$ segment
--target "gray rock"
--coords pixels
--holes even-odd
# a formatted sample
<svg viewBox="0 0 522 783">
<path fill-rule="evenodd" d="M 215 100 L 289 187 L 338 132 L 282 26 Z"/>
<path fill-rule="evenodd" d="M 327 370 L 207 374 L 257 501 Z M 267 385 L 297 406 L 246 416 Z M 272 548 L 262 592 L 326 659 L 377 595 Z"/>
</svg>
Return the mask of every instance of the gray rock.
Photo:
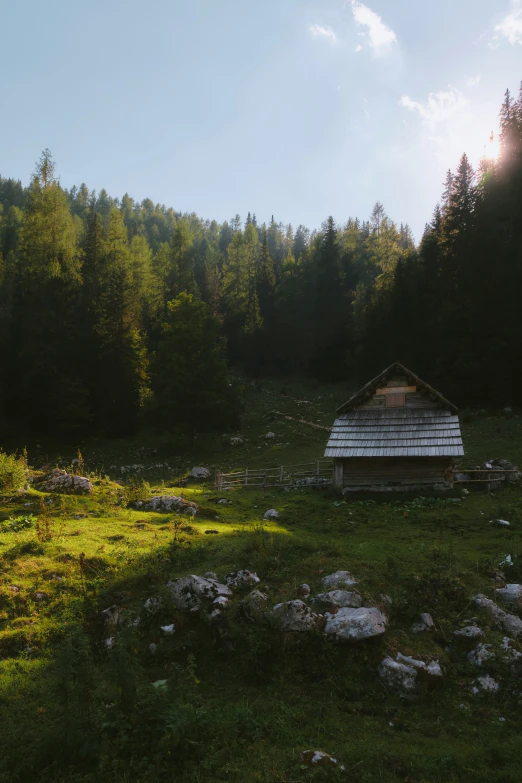
<svg viewBox="0 0 522 783">
<path fill-rule="evenodd" d="M 324 767 L 337 767 L 340 771 L 344 771 L 345 769 L 344 765 L 339 765 L 336 759 L 329 754 L 322 751 L 312 750 L 306 750 L 300 754 L 303 764 L 311 768 Z"/>
<path fill-rule="evenodd" d="M 168 583 L 166 588 L 169 588 L 172 599 L 177 609 L 181 610 L 198 611 L 201 607 L 203 602 L 208 601 L 209 603 L 219 596 L 232 596 L 232 591 L 225 585 L 221 584 L 215 580 L 193 575 L 189 575 Z"/>
<path fill-rule="evenodd" d="M 432 660 L 427 663 L 423 661 L 410 656 L 406 656 L 399 652 L 396 657 L 397 661 L 413 667 L 418 670 L 422 670 L 425 675 L 438 678 L 442 677 L 442 670 L 438 661 L 436 660 Z"/>
<path fill-rule="evenodd" d="M 259 620 L 263 617 L 266 610 L 268 598 L 267 594 L 257 589 L 254 589 L 241 601 L 240 606 L 244 614 L 249 620 L 254 621 Z"/>
<path fill-rule="evenodd" d="M 484 632 L 477 626 L 471 625 L 458 630 L 454 631 L 454 635 L 461 637 L 473 639 L 479 638 L 484 636 Z"/>
<path fill-rule="evenodd" d="M 145 601 L 144 605 L 144 609 L 151 614 L 156 613 L 160 609 L 162 604 L 161 600 L 157 597 L 151 597 Z"/>
<path fill-rule="evenodd" d="M 522 653 L 517 650 L 511 646 L 513 644 L 513 640 L 508 637 L 504 637 L 501 645 L 501 649 L 506 654 L 502 656 L 505 663 L 514 663 L 522 658 Z"/>
<path fill-rule="evenodd" d="M 478 594 L 473 600 L 475 604 L 489 613 L 502 627 L 507 633 L 516 638 L 522 635 L 522 620 L 515 615 L 509 614 L 505 612 L 492 601 L 482 594 Z"/>
<path fill-rule="evenodd" d="M 163 632 L 167 635 L 173 635 L 175 631 L 175 627 L 173 623 L 168 625 L 162 626 L 160 627 Z"/>
<path fill-rule="evenodd" d="M 505 602 L 514 606 L 522 606 L 522 584 L 507 584 L 505 588 L 497 589 L 495 592 L 497 597 L 501 598 Z"/>
<path fill-rule="evenodd" d="M 320 612 L 324 611 L 333 612 L 337 609 L 345 607 L 354 608 L 360 608 L 363 602 L 362 598 L 358 592 L 352 592 L 338 589 L 325 593 L 321 593 L 312 598 L 311 603 L 312 607 Z"/>
<path fill-rule="evenodd" d="M 140 510 L 162 512 L 170 512 L 185 513 L 191 515 L 196 515 L 198 508 L 196 504 L 177 496 L 163 495 L 154 497 L 144 501 L 138 501 L 130 505 Z"/>
<path fill-rule="evenodd" d="M 301 598 L 307 599 L 311 591 L 309 585 L 305 583 L 304 583 L 297 588 L 297 595 Z"/>
<path fill-rule="evenodd" d="M 481 643 L 469 653 L 467 657 L 469 662 L 474 665 L 481 666 L 486 661 L 493 659 L 495 655 L 491 644 L 483 644 Z"/>
<path fill-rule="evenodd" d="M 264 513 L 263 518 L 267 520 L 273 520 L 278 518 L 279 517 L 279 513 L 277 510 L 273 509 L 269 509 Z"/>
<path fill-rule="evenodd" d="M 270 440 L 275 438 L 275 434 L 273 432 L 269 432 L 264 436 L 265 440 Z"/>
<path fill-rule="evenodd" d="M 494 693 L 498 691 L 499 685 L 493 678 L 488 675 L 478 678 L 474 683 L 471 690 L 474 695 L 484 692 Z"/>
<path fill-rule="evenodd" d="M 408 699 L 415 698 L 418 691 L 418 673 L 415 667 L 394 660 L 388 656 L 379 664 L 378 672 L 385 685 L 402 697 Z"/>
<path fill-rule="evenodd" d="M 490 524 L 499 527 L 505 527 L 510 526 L 510 522 L 506 520 L 500 519 L 493 519 L 495 520 L 491 520 Z"/>
<path fill-rule="evenodd" d="M 324 577 L 322 580 L 323 587 L 327 589 L 339 586 L 350 586 L 358 583 L 357 582 L 348 571 L 339 571 Z"/>
<path fill-rule="evenodd" d="M 216 581 L 218 581 L 218 577 L 216 573 L 214 572 L 205 572 L 203 575 L 204 578 Z"/>
<path fill-rule="evenodd" d="M 115 628 L 120 622 L 121 618 L 121 614 L 120 610 L 116 604 L 114 604 L 106 609 L 100 612 L 100 613 L 104 620 L 106 627 L 109 629 Z"/>
<path fill-rule="evenodd" d="M 310 610 L 310 608 L 302 601 L 297 599 L 275 605 L 272 610 L 272 615 L 281 629 L 284 631 L 309 632 L 317 628 L 321 618 Z"/>
<path fill-rule="evenodd" d="M 40 489 L 50 492 L 81 494 L 89 494 L 93 492 L 93 486 L 90 480 L 84 477 L 68 474 L 66 470 L 54 469 L 46 478 L 44 482 L 40 485 Z"/>
<path fill-rule="evenodd" d="M 190 477 L 194 479 L 205 479 L 209 478 L 210 474 L 210 469 L 203 467 L 193 467 L 190 472 Z"/>
<path fill-rule="evenodd" d="M 326 613 L 326 624 L 324 630 L 325 634 L 333 635 L 340 640 L 348 640 L 357 641 L 379 635 L 385 632 L 387 619 L 383 613 L 378 609 L 374 607 L 370 608 L 363 607 L 359 608 L 343 608 L 338 609 L 337 614 Z"/>
<path fill-rule="evenodd" d="M 226 584 L 233 587 L 240 587 L 257 584 L 260 580 L 256 573 L 245 569 L 229 573 L 225 578 Z"/>
<path fill-rule="evenodd" d="M 296 479 L 295 484 L 297 486 L 318 486 L 325 487 L 333 482 L 329 479 L 319 476 L 310 476 Z"/>
<path fill-rule="evenodd" d="M 436 627 L 431 616 L 429 613 L 421 613 L 419 617 L 419 621 L 411 626 L 411 631 L 415 633 L 419 633 L 432 630 Z"/>
</svg>

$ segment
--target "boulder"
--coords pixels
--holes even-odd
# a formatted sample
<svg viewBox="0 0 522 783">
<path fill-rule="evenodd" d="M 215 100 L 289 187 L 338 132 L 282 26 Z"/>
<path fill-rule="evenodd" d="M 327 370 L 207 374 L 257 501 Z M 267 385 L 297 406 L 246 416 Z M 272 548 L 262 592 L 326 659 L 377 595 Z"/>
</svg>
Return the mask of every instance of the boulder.
<svg viewBox="0 0 522 783">
<path fill-rule="evenodd" d="M 500 469 L 506 471 L 513 471 L 495 475 L 505 477 L 506 481 L 510 483 L 517 483 L 522 478 L 522 474 L 519 470 L 517 466 L 508 460 L 502 459 L 493 459 L 489 461 L 491 467 L 497 470 Z"/>
<path fill-rule="evenodd" d="M 100 612 L 100 613 L 104 620 L 105 624 L 108 629 L 115 628 L 120 622 L 122 613 L 116 604 L 114 604 L 106 609 Z"/>
<path fill-rule="evenodd" d="M 279 517 L 279 513 L 277 510 L 273 509 L 269 509 L 264 513 L 263 518 L 266 520 L 273 520 L 278 518 Z"/>
<path fill-rule="evenodd" d="M 495 590 L 496 595 L 506 603 L 516 606 L 522 606 L 522 584 L 507 584 L 506 587 Z"/>
<path fill-rule="evenodd" d="M 257 589 L 254 589 L 241 601 L 240 606 L 242 611 L 246 618 L 252 621 L 256 621 L 262 618 L 266 609 L 268 598 L 267 594 Z"/>
<path fill-rule="evenodd" d="M 210 469 L 203 467 L 193 467 L 190 472 L 190 477 L 194 479 L 205 479 L 209 478 L 210 474 Z"/>
<path fill-rule="evenodd" d="M 327 576 L 322 579 L 322 586 L 327 589 L 339 586 L 350 586 L 358 583 L 357 582 L 348 571 L 338 571 Z"/>
<path fill-rule="evenodd" d="M 325 593 L 321 593 L 312 598 L 311 603 L 312 607 L 319 611 L 327 611 L 333 613 L 338 609 L 346 607 L 351 608 L 360 608 L 362 605 L 362 596 L 357 592 L 353 592 L 337 589 Z"/>
<path fill-rule="evenodd" d="M 502 627 L 507 633 L 516 638 L 522 635 L 522 620 L 515 615 L 509 614 L 505 612 L 492 601 L 482 594 L 478 594 L 473 600 L 476 605 L 489 613 Z"/>
<path fill-rule="evenodd" d="M 232 591 L 225 585 L 221 584 L 215 580 L 193 575 L 189 575 L 167 583 L 173 602 L 178 610 L 198 611 L 201 607 L 203 602 L 210 602 L 219 596 L 232 596 Z"/>
<path fill-rule="evenodd" d="M 409 656 L 404 655 L 399 652 L 394 660 L 388 656 L 382 661 L 378 669 L 379 674 L 387 686 L 396 692 L 403 698 L 415 698 L 420 689 L 422 681 L 435 683 L 442 678 L 442 671 L 438 661 L 432 660 L 427 663 Z"/>
<path fill-rule="evenodd" d="M 305 583 L 304 583 L 298 587 L 296 592 L 297 592 L 298 597 L 301 598 L 305 599 L 309 596 L 311 591 L 309 585 Z"/>
<path fill-rule="evenodd" d="M 225 578 L 226 584 L 233 587 L 242 587 L 256 584 L 260 582 L 260 580 L 256 573 L 245 569 L 229 573 Z"/>
<path fill-rule="evenodd" d="M 410 699 L 414 698 L 417 694 L 418 690 L 418 678 L 417 669 L 413 666 L 396 661 L 388 656 L 380 663 L 378 670 L 379 675 L 386 686 L 403 698 Z"/>
<path fill-rule="evenodd" d="M 489 675 L 485 675 L 485 676 L 477 678 L 474 682 L 471 690 L 474 695 L 485 692 L 493 693 L 497 692 L 499 688 L 499 684 L 491 677 Z"/>
<path fill-rule="evenodd" d="M 142 501 L 137 501 L 131 505 L 138 509 L 146 511 L 154 511 L 162 513 L 185 513 L 191 515 L 197 514 L 198 506 L 194 503 L 186 500 L 180 497 L 176 496 L 161 495 Z"/>
<path fill-rule="evenodd" d="M 297 599 L 275 605 L 272 610 L 272 614 L 280 628 L 284 631 L 289 631 L 304 632 L 311 631 L 317 628 L 321 619 L 317 614 L 313 613 L 307 605 L 302 601 Z"/>
<path fill-rule="evenodd" d="M 417 622 L 412 625 L 411 631 L 415 633 L 419 633 L 432 630 L 436 627 L 431 616 L 429 613 L 421 613 Z"/>
<path fill-rule="evenodd" d="M 231 446 L 235 447 L 243 445 L 243 439 L 239 436 L 230 436 L 227 435 L 223 436 L 223 442 L 226 443 Z"/>
<path fill-rule="evenodd" d="M 495 656 L 491 644 L 484 644 L 480 643 L 470 652 L 467 657 L 469 662 L 474 665 L 481 666 L 486 661 L 493 659 Z"/>
<path fill-rule="evenodd" d="M 501 646 L 501 648 L 504 653 L 503 658 L 504 662 L 508 663 L 512 663 L 518 661 L 522 658 L 522 653 L 515 648 L 511 646 L 513 644 L 513 640 L 508 637 L 504 637 Z"/>
<path fill-rule="evenodd" d="M 465 638 L 476 639 L 484 636 L 484 632 L 477 626 L 471 625 L 458 630 L 454 631 L 454 635 Z"/>
<path fill-rule="evenodd" d="M 90 480 L 84 477 L 73 475 L 64 470 L 58 469 L 54 469 L 45 479 L 43 483 L 41 483 L 39 488 L 45 491 L 61 493 L 84 494 L 89 494 L 93 492 L 93 485 Z"/>
<path fill-rule="evenodd" d="M 339 765 L 336 759 L 327 753 L 315 750 L 306 750 L 300 754 L 302 762 L 307 766 L 311 768 L 324 767 L 336 767 L 343 772 L 345 769 L 344 765 Z"/>
<path fill-rule="evenodd" d="M 347 641 L 345 640 L 357 641 L 379 635 L 385 632 L 387 619 L 385 615 L 378 609 L 374 607 L 370 608 L 363 607 L 359 608 L 348 608 L 342 607 L 334 614 L 326 612 L 326 624 L 324 630 L 325 634 L 332 635 L 340 640 Z"/>
</svg>

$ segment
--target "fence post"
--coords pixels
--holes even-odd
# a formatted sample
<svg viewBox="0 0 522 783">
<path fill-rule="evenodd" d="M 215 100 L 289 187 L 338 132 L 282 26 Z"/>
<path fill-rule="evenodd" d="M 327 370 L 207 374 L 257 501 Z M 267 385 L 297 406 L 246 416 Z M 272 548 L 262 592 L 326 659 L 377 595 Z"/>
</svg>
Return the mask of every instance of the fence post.
<svg viewBox="0 0 522 783">
<path fill-rule="evenodd" d="M 248 480 L 248 469 L 246 469 L 245 472 L 245 486 L 247 486 Z"/>
<path fill-rule="evenodd" d="M 220 479 L 221 473 L 220 471 L 216 471 L 215 481 L 216 483 L 216 487 L 219 489 L 221 489 L 221 483 Z"/>
<path fill-rule="evenodd" d="M 320 473 L 320 460 L 317 460 L 317 474 L 319 477 Z"/>
<path fill-rule="evenodd" d="M 281 486 L 283 483 L 284 471 L 284 467 L 282 464 L 280 467 L 280 482 Z"/>
</svg>

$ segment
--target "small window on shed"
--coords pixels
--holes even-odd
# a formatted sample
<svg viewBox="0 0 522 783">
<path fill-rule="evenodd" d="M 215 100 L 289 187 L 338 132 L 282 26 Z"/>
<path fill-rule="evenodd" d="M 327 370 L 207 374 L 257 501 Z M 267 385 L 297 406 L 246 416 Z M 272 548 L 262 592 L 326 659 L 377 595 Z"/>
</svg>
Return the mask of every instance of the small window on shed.
<svg viewBox="0 0 522 783">
<path fill-rule="evenodd" d="M 390 393 L 385 395 L 386 401 L 386 407 L 400 407 L 405 406 L 405 393 Z"/>
</svg>

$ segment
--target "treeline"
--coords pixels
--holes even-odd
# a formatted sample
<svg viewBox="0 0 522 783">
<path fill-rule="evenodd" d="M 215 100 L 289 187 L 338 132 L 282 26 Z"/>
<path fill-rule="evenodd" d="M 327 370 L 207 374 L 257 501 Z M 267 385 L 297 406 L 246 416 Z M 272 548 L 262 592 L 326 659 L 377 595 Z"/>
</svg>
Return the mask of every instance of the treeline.
<svg viewBox="0 0 522 783">
<path fill-rule="evenodd" d="M 521 399 L 520 356 L 522 322 L 519 305 L 522 259 L 522 98 L 513 101 L 507 92 L 500 118 L 501 153 L 498 160 L 484 160 L 475 173 L 464 155 L 455 174 L 448 172 L 443 198 L 416 249 L 408 225 L 395 225 L 377 202 L 368 221 L 350 220 L 339 226 L 329 217 L 318 232 L 275 223 L 259 225 L 254 214 L 217 224 L 146 201 L 137 204 L 127 194 L 120 200 L 89 191 L 85 185 L 67 192 L 55 178 L 51 154 L 45 150 L 28 189 L 15 180 L 0 178 L 0 419 L 40 431 L 82 431 L 121 435 L 134 430 L 141 421 L 192 429 L 238 425 L 240 409 L 239 391 L 229 377 L 230 368 L 240 368 L 250 375 L 304 373 L 323 379 L 363 382 L 397 358 L 460 403 L 496 404 L 516 403 Z"/>
</svg>

